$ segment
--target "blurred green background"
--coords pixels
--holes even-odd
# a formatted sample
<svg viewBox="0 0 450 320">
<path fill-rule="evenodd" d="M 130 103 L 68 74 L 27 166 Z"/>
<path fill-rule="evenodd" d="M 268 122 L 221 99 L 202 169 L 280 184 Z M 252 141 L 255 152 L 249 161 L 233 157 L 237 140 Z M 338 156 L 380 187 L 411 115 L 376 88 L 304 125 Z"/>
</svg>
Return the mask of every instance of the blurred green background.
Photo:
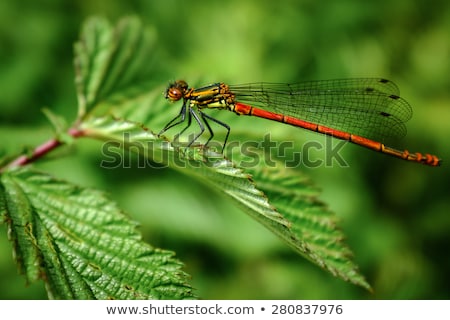
<svg viewBox="0 0 450 320">
<path fill-rule="evenodd" d="M 414 109 L 414 117 L 408 124 L 409 134 L 400 144 L 412 150 L 437 154 L 445 160 L 441 168 L 431 168 L 398 160 L 353 146 L 345 146 L 343 153 L 350 167 L 322 167 L 304 170 L 324 192 L 322 198 L 339 217 L 356 262 L 374 289 L 374 294 L 334 278 L 299 256 L 269 232 L 250 218 L 226 198 L 200 183 L 171 170 L 143 169 L 138 168 L 109 170 L 99 168 L 101 143 L 81 140 L 75 149 L 62 151 L 64 157 L 36 165 L 40 169 L 82 185 L 107 190 L 140 226 L 145 239 L 154 246 L 176 251 L 178 257 L 184 262 L 199 296 L 206 299 L 450 299 L 450 241 L 449 149 L 450 91 L 450 2 L 443 0 L 403 1 L 380 0 L 374 1 L 271 1 L 267 0 L 197 1 L 168 0 L 160 1 L 95 1 L 16 1 L 0 1 L 0 154 L 15 152 L 44 141 L 53 133 L 40 109 L 47 107 L 71 120 L 76 116 L 76 100 L 73 79 L 73 43 L 77 40 L 82 22 L 91 15 L 100 15 L 114 21 L 125 15 L 136 14 L 158 33 L 158 42 L 153 61 L 158 61 L 154 76 L 163 86 L 169 81 L 182 77 L 196 85 L 219 81 L 238 83 L 258 81 L 284 82 L 345 77 L 383 77 L 394 80 Z M 5 225 L 0 225 L 0 299 L 46 299 L 43 283 L 26 285 L 24 278 L 18 275 L 7 239 Z M 256 123 L 272 128 L 272 139 L 298 134 L 303 141 L 325 141 L 320 135 L 236 116 L 243 127 Z"/>
</svg>

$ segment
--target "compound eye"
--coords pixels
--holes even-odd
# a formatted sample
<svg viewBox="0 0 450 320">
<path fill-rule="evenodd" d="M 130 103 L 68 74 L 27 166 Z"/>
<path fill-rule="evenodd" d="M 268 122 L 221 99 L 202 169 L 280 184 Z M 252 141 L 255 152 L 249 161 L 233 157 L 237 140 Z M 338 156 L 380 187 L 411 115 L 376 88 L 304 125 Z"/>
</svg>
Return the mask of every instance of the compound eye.
<svg viewBox="0 0 450 320">
<path fill-rule="evenodd" d="M 180 100 L 183 96 L 183 94 L 180 88 L 174 87 L 169 87 L 166 94 L 166 98 L 170 100 L 171 101 L 176 101 Z"/>
<path fill-rule="evenodd" d="M 178 80 L 173 83 L 170 84 L 166 90 L 165 97 L 167 99 L 173 102 L 177 101 L 183 98 L 185 98 L 185 96 L 188 90 L 188 86 L 186 82 L 182 80 Z"/>
</svg>

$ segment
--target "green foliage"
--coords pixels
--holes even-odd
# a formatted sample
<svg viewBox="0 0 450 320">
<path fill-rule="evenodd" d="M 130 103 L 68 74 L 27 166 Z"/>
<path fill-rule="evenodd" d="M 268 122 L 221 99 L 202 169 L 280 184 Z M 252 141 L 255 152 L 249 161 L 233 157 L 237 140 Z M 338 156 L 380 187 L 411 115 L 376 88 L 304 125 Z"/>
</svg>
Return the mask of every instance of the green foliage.
<svg viewBox="0 0 450 320">
<path fill-rule="evenodd" d="M 51 249 L 77 238 L 84 228 L 108 231 L 104 233 L 93 232 L 93 238 L 117 238 L 118 230 L 111 230 L 104 220 L 79 220 L 80 214 L 64 207 L 63 214 L 52 222 L 62 226 L 76 219 L 64 232 L 46 233 L 44 204 L 31 205 L 42 197 L 58 199 L 59 190 L 36 193 L 36 188 L 45 180 L 86 195 L 87 189 L 49 177 L 45 172 L 83 186 L 94 185 L 111 193 L 112 200 L 93 190 L 106 205 L 92 210 L 103 216 L 115 201 L 138 221 L 145 240 L 174 249 L 192 277 L 191 284 L 204 298 L 326 298 L 337 299 L 366 298 L 448 298 L 447 279 L 448 260 L 442 253 L 448 238 L 448 171 L 445 166 L 433 171 L 348 147 L 343 151 L 351 168 L 322 168 L 308 171 L 309 179 L 299 169 L 287 169 L 280 159 L 273 168 L 259 165 L 240 169 L 238 153 L 228 159 L 209 150 L 178 147 L 171 139 L 177 129 L 167 133 L 167 138 L 154 135 L 176 114 L 179 104 L 167 104 L 161 95 L 168 80 L 181 77 L 193 85 L 217 81 L 236 83 L 259 81 L 286 82 L 340 77 L 379 76 L 394 80 L 415 110 L 404 145 L 422 151 L 435 152 L 446 160 L 448 64 L 448 4 L 439 0 L 435 5 L 382 2 L 366 3 L 349 0 L 338 4 L 295 2 L 280 6 L 269 1 L 236 1 L 211 3 L 175 1 L 169 2 L 144 1 L 97 4 L 83 0 L 75 4 L 28 4 L 3 3 L 0 13 L 1 66 L 0 171 L 0 210 L 5 222 L 0 232 L 8 227 L 19 265 L 29 282 L 44 279 L 50 297 L 71 297 L 70 288 L 85 288 L 77 294 L 89 297 L 89 281 L 100 275 L 125 288 L 122 297 L 131 292 L 128 276 L 122 278 L 117 267 L 94 262 L 84 273 L 69 263 L 86 260 L 86 252 L 57 262 L 76 247 L 65 246 L 61 256 Z M 138 237 L 133 223 L 117 211 L 111 213 L 131 235 L 118 241 L 148 250 L 148 263 L 141 269 L 148 279 L 162 269 L 168 277 L 164 286 L 135 287 L 131 290 L 153 298 L 192 296 L 179 262 L 168 252 L 152 248 Z M 255 121 L 223 112 L 217 117 L 233 126 L 230 138 L 240 141 L 261 136 L 270 131 L 276 139 L 302 142 L 321 137 L 276 124 Z M 36 292 L 36 283 L 27 289 L 11 267 L 10 246 L 5 237 L 0 237 L 0 272 L 4 298 L 45 297 Z M 136 167 L 111 171 L 97 165 L 108 155 L 99 153 L 99 144 L 80 136 L 103 141 L 103 145 L 138 153 L 130 160 L 135 166 L 143 157 L 175 170 Z M 43 105 L 62 145 L 71 145 L 34 160 L 36 169 L 5 170 L 19 154 L 28 155 L 52 134 L 40 111 Z M 77 120 L 71 121 L 77 111 L 73 89 L 70 51 L 82 18 L 91 12 L 110 18 L 138 11 L 142 20 L 130 16 L 113 26 L 105 19 L 90 19 L 85 23 L 75 47 L 75 69 L 78 110 Z M 341 282 L 340 278 L 367 288 L 368 284 L 357 270 L 338 224 L 343 228 L 360 267 L 373 286 L 375 294 Z M 283 240 L 276 239 L 229 203 L 231 198 L 240 208 Z M 312 180 L 324 188 L 321 196 L 342 217 L 338 219 L 326 206 Z M 92 250 L 106 256 L 108 252 L 91 239 Z M 47 278 L 48 267 L 64 263 L 68 269 L 51 269 Z M 130 252 L 126 264 L 137 263 Z M 170 262 L 159 264 L 158 256 L 164 256 Z M 13 19 L 19 12 L 22 20 L 18 25 Z M 102 272 L 90 272 L 95 264 Z M 334 280 L 320 267 L 339 278 Z M 298 258 L 298 252 L 313 263 Z M 97 292 L 109 292 L 103 286 Z"/>
<path fill-rule="evenodd" d="M 136 225 L 125 216 L 113 201 L 97 190 L 77 187 L 66 182 L 56 180 L 49 175 L 25 169 L 8 172 L 2 175 L 2 206 L 19 268 L 25 275 L 28 281 L 44 280 L 50 297 L 60 299 L 175 299 L 192 297 L 192 290 L 187 284 L 187 275 L 179 269 L 183 265 L 173 257 L 173 253 L 153 248 L 142 241 L 141 236 L 135 229 Z"/>
<path fill-rule="evenodd" d="M 80 119 L 84 117 L 86 113 L 90 113 L 94 107 L 99 107 L 101 103 L 118 96 L 123 97 L 123 91 L 132 90 L 132 96 L 138 97 L 140 93 L 148 92 L 149 88 L 147 83 L 151 78 L 151 65 L 148 61 L 154 49 L 155 35 L 149 28 L 143 28 L 141 22 L 134 16 L 119 22 L 115 29 L 104 19 L 95 18 L 87 20 L 81 33 L 80 41 L 75 44 L 75 64 L 79 111 L 78 115 Z"/>
</svg>

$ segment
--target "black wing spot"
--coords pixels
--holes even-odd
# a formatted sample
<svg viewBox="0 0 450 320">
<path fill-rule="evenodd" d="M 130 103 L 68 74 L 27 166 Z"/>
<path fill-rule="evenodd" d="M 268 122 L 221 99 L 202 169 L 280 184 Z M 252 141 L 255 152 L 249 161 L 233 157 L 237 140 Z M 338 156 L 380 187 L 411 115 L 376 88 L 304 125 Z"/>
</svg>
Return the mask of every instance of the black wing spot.
<svg viewBox="0 0 450 320">
<path fill-rule="evenodd" d="M 400 99 L 400 97 L 396 95 L 391 95 L 388 97 L 394 100 L 396 100 Z"/>
<path fill-rule="evenodd" d="M 380 112 L 380 115 L 387 117 L 391 116 L 392 115 L 386 112 Z"/>
<path fill-rule="evenodd" d="M 384 79 L 380 79 L 379 82 L 382 83 L 389 83 L 390 81 L 391 80 Z"/>
<path fill-rule="evenodd" d="M 374 92 L 375 90 L 375 89 L 371 87 L 368 87 L 364 90 L 367 92 Z"/>
</svg>

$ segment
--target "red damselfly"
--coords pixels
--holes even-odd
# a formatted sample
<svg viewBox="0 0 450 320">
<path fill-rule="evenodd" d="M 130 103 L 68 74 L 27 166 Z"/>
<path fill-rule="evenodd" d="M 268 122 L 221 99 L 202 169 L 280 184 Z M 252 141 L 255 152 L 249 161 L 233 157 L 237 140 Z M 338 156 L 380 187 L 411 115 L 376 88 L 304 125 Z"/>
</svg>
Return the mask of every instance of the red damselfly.
<svg viewBox="0 0 450 320">
<path fill-rule="evenodd" d="M 189 87 L 185 81 L 179 80 L 169 84 L 164 97 L 173 102 L 183 100 L 180 113 L 166 125 L 160 134 L 173 127 L 182 123 L 187 119 L 187 125 L 181 130 L 180 135 L 191 125 L 192 119 L 200 126 L 200 132 L 189 142 L 189 146 L 205 132 L 205 125 L 210 134 L 205 146 L 215 135 L 208 122 L 212 121 L 226 128 L 227 132 L 223 146 L 224 149 L 230 132 L 230 126 L 204 113 L 203 109 L 226 109 L 240 115 L 249 115 L 276 121 L 328 135 L 383 153 L 399 158 L 432 166 L 440 166 L 440 160 L 436 155 L 410 152 L 389 147 L 380 141 L 393 137 L 403 137 L 406 133 L 405 122 L 411 118 L 412 110 L 409 104 L 399 96 L 399 88 L 391 81 L 380 78 L 356 78 L 350 79 L 323 80 L 304 82 L 293 84 L 263 83 L 254 83 L 239 85 L 228 85 L 221 82 L 195 89 Z"/>
</svg>

